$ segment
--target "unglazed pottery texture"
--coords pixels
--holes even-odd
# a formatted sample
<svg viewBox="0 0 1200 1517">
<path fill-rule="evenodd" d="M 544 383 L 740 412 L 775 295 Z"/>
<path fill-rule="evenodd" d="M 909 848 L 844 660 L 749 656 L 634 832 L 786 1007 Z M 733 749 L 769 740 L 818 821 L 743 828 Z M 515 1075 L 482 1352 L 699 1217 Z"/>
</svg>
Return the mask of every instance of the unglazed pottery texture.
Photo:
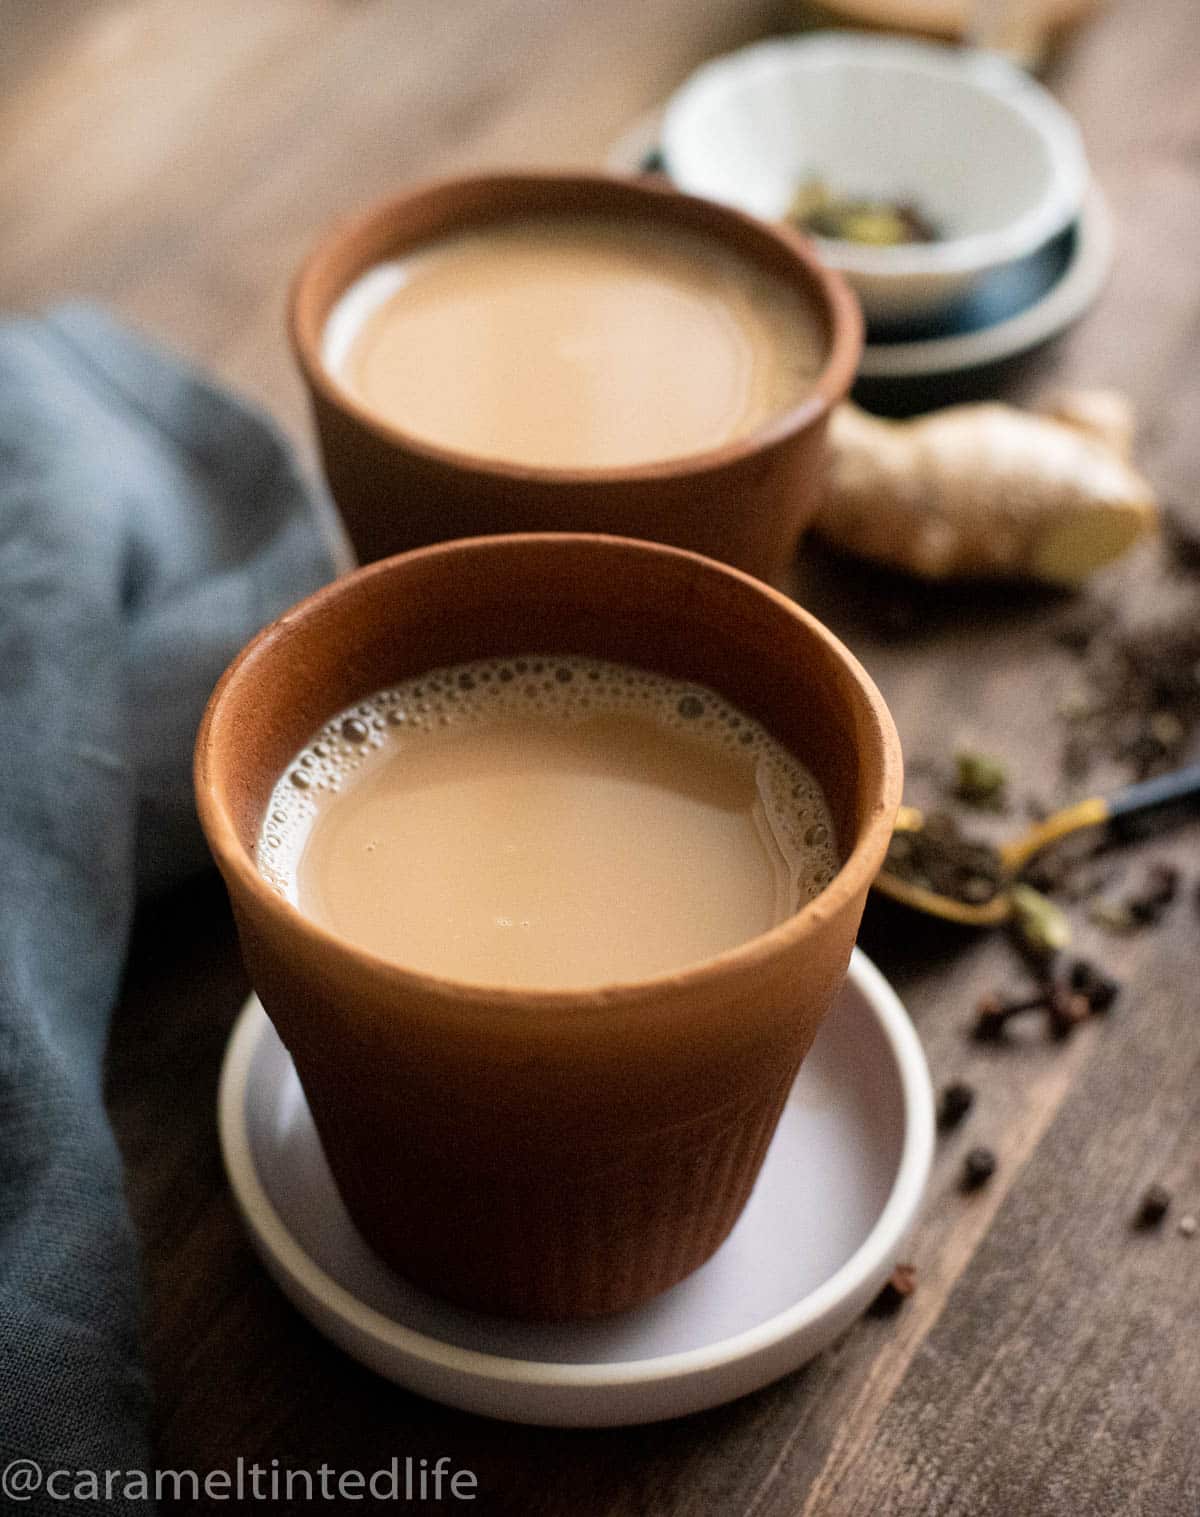
<svg viewBox="0 0 1200 1517">
<path fill-rule="evenodd" d="M 546 1318 L 613 1313 L 648 1299 L 699 1267 L 719 1246 L 745 1205 L 794 1076 L 843 978 L 870 882 L 883 859 L 902 785 L 898 739 L 882 699 L 853 657 L 811 616 L 755 579 L 684 551 L 599 536 L 539 534 L 451 542 L 376 563 L 316 593 L 259 635 L 222 677 L 197 739 L 196 784 L 202 824 L 229 889 L 252 982 L 293 1057 L 339 1190 L 363 1235 L 395 1269 L 435 1294 L 485 1311 Z M 697 967 L 645 981 L 576 991 L 493 989 L 414 973 L 352 948 L 311 923 L 268 886 L 253 861 L 262 814 L 278 774 L 324 719 L 371 692 L 439 665 L 538 651 L 584 654 L 639 665 L 717 688 L 805 761 L 827 792 L 845 860 L 833 883 L 798 913 L 763 935 Z"/>
<path fill-rule="evenodd" d="M 359 559 L 364 563 L 418 545 L 476 534 L 566 530 L 626 535 L 685 546 L 769 579 L 783 571 L 820 502 L 824 463 L 824 437 L 829 410 L 848 393 L 862 349 L 862 320 L 855 298 L 839 275 L 823 268 L 803 238 L 704 200 L 679 194 L 660 182 L 598 175 L 511 174 L 437 181 L 414 188 L 331 230 L 307 258 L 293 285 L 290 316 L 291 339 L 311 398 L 325 472 Z M 809 397 L 762 428 L 708 452 L 636 467 L 581 470 L 530 467 L 473 457 L 425 442 L 376 417 L 328 373 L 321 352 L 325 321 L 340 296 L 366 269 L 440 237 L 499 221 L 544 214 L 593 215 L 692 230 L 707 235 L 803 291 L 823 317 L 829 355 Z"/>
</svg>

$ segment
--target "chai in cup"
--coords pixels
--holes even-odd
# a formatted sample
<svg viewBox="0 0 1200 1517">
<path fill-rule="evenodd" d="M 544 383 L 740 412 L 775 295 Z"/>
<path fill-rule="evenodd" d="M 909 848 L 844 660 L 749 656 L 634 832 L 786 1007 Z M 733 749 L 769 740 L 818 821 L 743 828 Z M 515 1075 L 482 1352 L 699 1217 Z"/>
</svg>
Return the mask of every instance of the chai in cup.
<svg viewBox="0 0 1200 1517">
<path fill-rule="evenodd" d="M 747 1201 L 799 1066 L 843 980 L 867 891 L 885 853 L 902 784 L 898 742 L 883 702 L 855 660 L 812 616 L 750 576 L 664 545 L 576 534 L 535 534 L 449 542 L 383 561 L 346 576 L 294 608 L 244 650 L 216 689 L 198 735 L 196 777 L 201 822 L 228 886 L 252 983 L 292 1056 L 339 1192 L 364 1239 L 397 1271 L 422 1288 L 472 1309 L 533 1318 L 589 1317 L 636 1307 L 703 1265 L 729 1233 Z M 374 910 L 396 885 L 403 910 Z"/>
<path fill-rule="evenodd" d="M 597 174 L 520 173 L 449 179 L 417 185 L 327 232 L 293 282 L 290 333 L 312 403 L 324 469 L 356 554 L 363 563 L 421 544 L 487 533 L 572 530 L 675 543 L 771 580 L 783 573 L 821 500 L 827 415 L 849 390 L 861 351 L 863 323 L 852 293 L 800 236 L 658 183 Z"/>
<path fill-rule="evenodd" d="M 805 292 L 710 237 L 678 227 L 622 222 L 611 217 L 541 215 L 464 231 L 367 270 L 341 297 L 326 323 L 322 352 L 329 371 L 379 418 L 425 442 L 473 456 L 524 466 L 577 469 L 629 468 L 701 453 L 750 434 L 808 397 L 827 358 L 828 341 L 817 305 Z"/>
<path fill-rule="evenodd" d="M 256 852 L 264 877 L 315 922 L 367 951 L 425 973 L 484 984 L 564 989 L 635 981 L 702 962 L 765 932 L 791 915 L 832 880 L 839 862 L 832 818 L 817 781 L 765 729 L 710 689 L 600 660 L 538 654 L 431 671 L 337 713 L 294 758 L 273 791 Z"/>
</svg>

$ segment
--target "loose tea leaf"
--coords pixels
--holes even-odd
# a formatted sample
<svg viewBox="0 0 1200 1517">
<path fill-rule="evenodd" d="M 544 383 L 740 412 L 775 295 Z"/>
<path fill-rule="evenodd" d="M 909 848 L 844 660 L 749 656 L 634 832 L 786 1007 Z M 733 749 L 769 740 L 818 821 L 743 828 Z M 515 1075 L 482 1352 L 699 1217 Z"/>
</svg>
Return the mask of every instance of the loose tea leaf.
<svg viewBox="0 0 1200 1517">
<path fill-rule="evenodd" d="M 1087 686 L 1078 692 L 1080 699 L 1060 713 L 1069 725 L 1062 758 L 1064 776 L 1076 783 L 1084 779 L 1096 760 L 1107 757 L 1128 765 L 1137 779 L 1151 776 L 1182 762 L 1193 735 L 1200 726 L 1200 615 L 1177 614 L 1170 622 L 1132 630 L 1119 626 L 1097 629 L 1087 642 L 1073 648 L 1083 660 Z"/>
<path fill-rule="evenodd" d="M 926 817 L 924 827 L 917 831 L 898 831 L 893 835 L 887 856 L 886 867 L 890 873 L 907 882 L 968 904 L 983 905 L 995 898 L 1005 877 L 1000 852 L 990 844 L 965 836 L 954 819 L 943 813 L 934 813 Z"/>
</svg>

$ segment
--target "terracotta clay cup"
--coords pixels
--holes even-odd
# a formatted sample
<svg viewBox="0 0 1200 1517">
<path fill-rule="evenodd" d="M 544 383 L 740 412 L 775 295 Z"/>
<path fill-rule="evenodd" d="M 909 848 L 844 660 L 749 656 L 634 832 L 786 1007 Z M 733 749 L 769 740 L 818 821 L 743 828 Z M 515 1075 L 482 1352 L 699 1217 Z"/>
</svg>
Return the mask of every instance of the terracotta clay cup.
<svg viewBox="0 0 1200 1517">
<path fill-rule="evenodd" d="M 802 238 L 706 200 L 676 193 L 663 185 L 593 174 L 543 175 L 525 173 L 445 180 L 423 184 L 332 230 L 311 253 L 294 282 L 290 314 L 291 339 L 310 392 L 326 476 L 361 563 L 422 544 L 470 535 L 534 530 L 614 533 L 677 544 L 712 556 L 770 580 L 783 571 L 821 501 L 825 428 L 830 409 L 850 388 L 863 345 L 858 303 L 841 276 L 823 267 Z M 828 359 L 809 397 L 753 433 L 706 452 L 644 466 L 604 469 L 532 467 L 474 457 L 423 441 L 374 415 L 332 376 L 321 355 L 325 322 L 340 296 L 366 269 L 451 233 L 529 215 L 595 215 L 700 232 L 801 289 L 822 315 L 828 340 Z"/>
<path fill-rule="evenodd" d="M 677 549 L 602 536 L 535 534 L 456 541 L 385 560 L 340 579 L 292 609 L 244 649 L 216 687 L 197 740 L 196 785 L 202 825 L 230 892 L 251 981 L 293 1057 L 339 1191 L 363 1236 L 401 1275 L 454 1302 L 500 1314 L 553 1318 L 612 1313 L 651 1298 L 701 1265 L 726 1237 L 748 1198 L 799 1065 L 843 979 L 870 882 L 883 859 L 902 786 L 898 739 L 881 697 L 848 651 L 804 610 L 750 576 Z M 737 702 L 810 766 L 830 800 L 844 861 L 833 882 L 798 913 L 755 939 L 678 973 L 584 990 L 498 988 L 441 979 L 371 956 L 315 925 L 269 886 L 254 864 L 256 841 L 271 789 L 289 762 L 325 720 L 370 693 L 441 665 L 534 652 L 598 656 L 705 683 Z"/>
</svg>

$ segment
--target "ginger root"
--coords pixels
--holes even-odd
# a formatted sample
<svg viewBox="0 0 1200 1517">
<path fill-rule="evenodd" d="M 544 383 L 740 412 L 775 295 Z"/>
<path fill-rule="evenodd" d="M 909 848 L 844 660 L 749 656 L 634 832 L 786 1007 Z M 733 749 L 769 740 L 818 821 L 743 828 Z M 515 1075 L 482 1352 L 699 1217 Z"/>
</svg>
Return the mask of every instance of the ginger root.
<svg viewBox="0 0 1200 1517">
<path fill-rule="evenodd" d="M 966 404 L 904 421 L 881 420 L 846 402 L 832 413 L 829 432 L 830 476 L 826 499 L 814 525 L 825 538 L 842 549 L 928 579 L 1026 577 L 1066 586 L 1076 585 L 1157 527 L 1158 514 L 1152 487 L 1131 467 L 1132 415 L 1124 399 L 1110 392 L 1084 392 L 1058 397 L 1044 413 L 1030 413 L 1002 403 Z"/>
</svg>

